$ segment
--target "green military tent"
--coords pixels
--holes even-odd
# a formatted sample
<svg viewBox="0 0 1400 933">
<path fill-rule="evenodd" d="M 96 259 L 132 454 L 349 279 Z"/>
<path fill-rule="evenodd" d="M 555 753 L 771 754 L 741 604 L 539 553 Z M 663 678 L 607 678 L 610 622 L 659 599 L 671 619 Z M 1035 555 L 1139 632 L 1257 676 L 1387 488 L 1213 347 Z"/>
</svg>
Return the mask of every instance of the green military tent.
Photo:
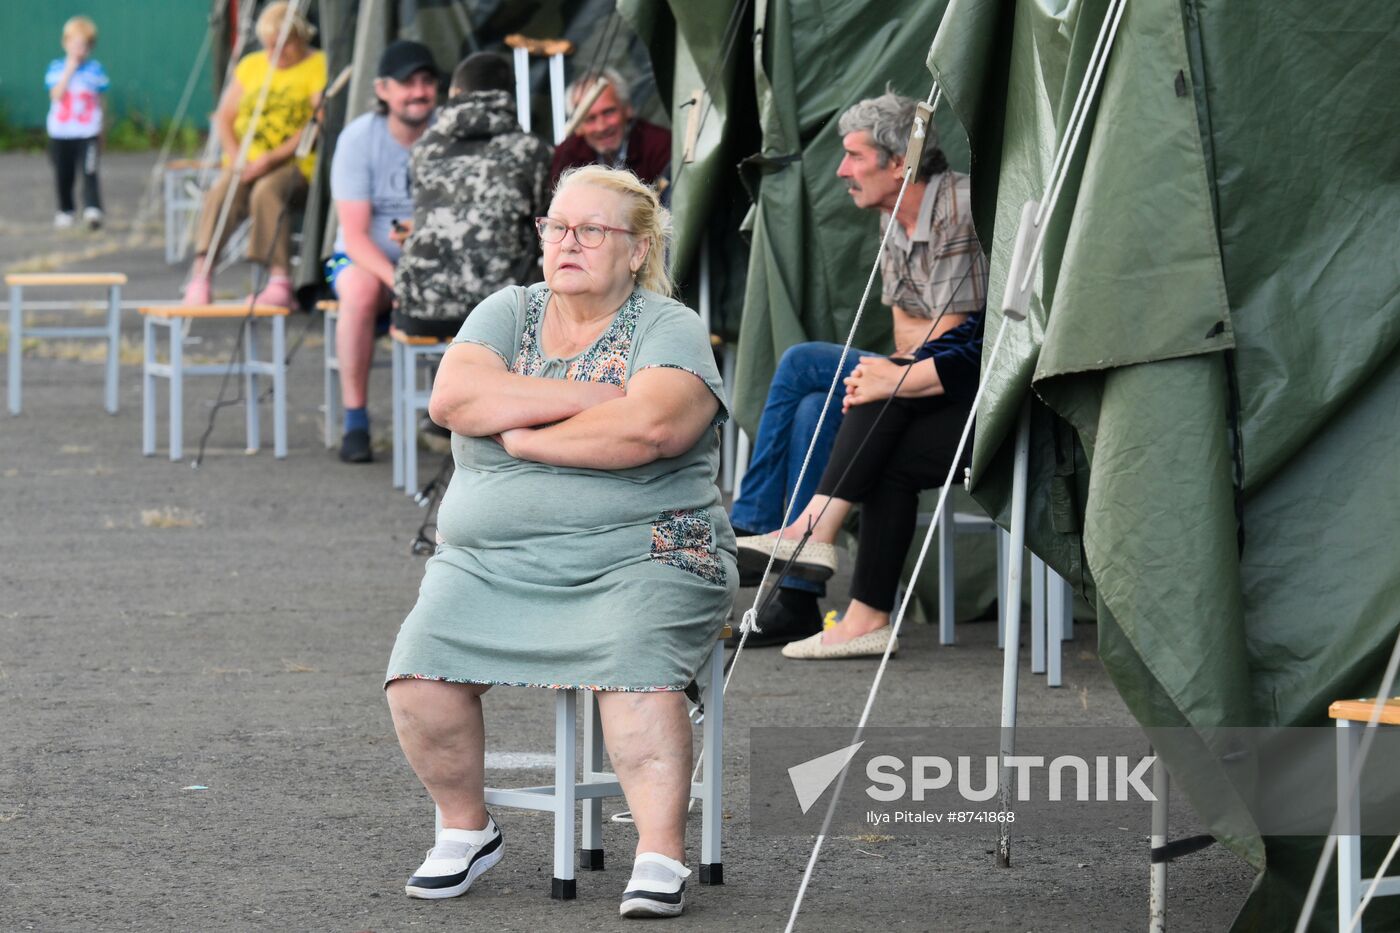
<svg viewBox="0 0 1400 933">
<path fill-rule="evenodd" d="M 1388 533 L 1400 523 L 1400 149 L 1393 141 L 1400 118 L 1400 7 L 1376 1 L 1341 5 L 1233 0 L 1128 0 L 1100 90 L 1052 217 L 1029 320 L 1010 329 L 1002 358 L 983 369 L 988 391 L 977 413 L 974 495 L 1007 524 L 1013 439 L 1023 405 L 1032 411 L 1028 543 L 1097 606 L 1100 655 L 1133 713 L 1144 726 L 1187 726 L 1206 737 L 1214 727 L 1324 725 L 1329 700 L 1373 693 L 1400 625 L 1400 564 Z M 923 98 L 935 77 L 945 95 L 938 122 L 955 167 L 971 166 L 977 228 L 992 259 L 992 296 L 1000 296 L 1023 202 L 1044 199 L 1049 170 L 1110 2 L 1106 0 L 962 0 L 875 4 L 857 0 L 760 0 L 709 5 L 623 0 L 653 52 L 662 90 L 681 98 L 718 60 L 716 158 L 691 190 L 678 183 L 677 204 L 728 203 L 740 183 L 752 194 L 735 409 L 752 430 L 780 351 L 798 339 L 841 339 L 849 326 L 874 254 L 875 219 L 851 211 L 832 173 L 839 155 L 834 119 L 844 107 L 885 87 Z M 1238 929 L 1280 929 L 1296 915 L 1318 851 L 1317 839 L 1263 838 L 1191 748 L 1162 748 L 1179 787 L 1219 839 L 1262 871 Z M 717 59 L 716 41 L 737 6 L 749 34 L 732 60 Z M 864 318 L 857 346 L 884 339 L 879 311 Z M 716 238 L 736 233 L 701 216 L 680 219 Z M 734 124 L 756 106 L 757 146 L 742 145 L 755 128 Z M 1379 901 L 1367 914 L 1374 924 L 1395 906 Z M 988 334 L 1002 322 L 992 307 Z"/>
</svg>

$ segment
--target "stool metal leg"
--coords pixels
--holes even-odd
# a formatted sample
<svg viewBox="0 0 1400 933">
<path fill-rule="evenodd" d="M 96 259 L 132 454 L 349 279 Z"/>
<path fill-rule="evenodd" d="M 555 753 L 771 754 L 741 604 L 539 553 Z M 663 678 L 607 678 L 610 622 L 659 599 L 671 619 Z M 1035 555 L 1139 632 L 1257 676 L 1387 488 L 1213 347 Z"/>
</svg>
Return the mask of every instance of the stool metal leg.
<svg viewBox="0 0 1400 933">
<path fill-rule="evenodd" d="M 184 334 L 182 324 L 177 318 L 168 322 L 170 371 L 169 386 L 169 459 L 174 462 L 182 459 L 183 426 L 182 421 L 183 387 L 183 344 Z"/>
<path fill-rule="evenodd" d="M 1047 570 L 1047 620 L 1048 634 L 1047 685 L 1054 687 L 1062 686 L 1062 663 L 1063 643 L 1066 639 L 1068 621 L 1072 616 L 1072 591 L 1067 581 L 1052 570 Z"/>
<path fill-rule="evenodd" d="M 574 824 L 577 764 L 575 747 L 577 690 L 561 690 L 556 693 L 554 825 L 554 864 L 551 893 L 553 899 L 570 900 L 577 898 L 574 862 L 575 839 Z"/>
<path fill-rule="evenodd" d="M 1006 624 L 1009 603 L 1014 597 L 1019 603 L 1020 593 L 1013 595 L 1008 592 L 1008 569 L 1010 562 L 1009 532 L 1000 528 L 997 533 L 998 575 L 998 614 L 997 647 L 1003 650 L 1005 642 Z"/>
<path fill-rule="evenodd" d="M 246 449 L 250 452 L 260 450 L 260 428 L 259 391 L 257 367 L 258 355 L 257 329 L 259 325 L 257 319 L 250 319 L 245 322 L 244 339 L 244 362 L 243 367 L 245 390 Z"/>
<path fill-rule="evenodd" d="M 1032 673 L 1044 673 L 1046 669 L 1047 637 L 1046 567 L 1043 561 L 1032 554 L 1030 561 L 1030 571 L 1032 596 L 1031 629 L 1032 638 L 1031 669 Z"/>
<path fill-rule="evenodd" d="M 394 488 L 404 488 L 403 441 L 404 428 L 402 422 L 402 371 L 405 365 L 403 345 L 396 341 L 391 341 L 392 429 L 392 484 Z"/>
<path fill-rule="evenodd" d="M 155 377 L 150 368 L 156 363 L 156 344 L 155 321 L 147 315 L 143 320 L 143 334 L 144 354 L 142 374 L 142 452 L 144 456 L 152 456 L 155 452 L 156 418 Z"/>
<path fill-rule="evenodd" d="M 1352 789 L 1355 780 L 1355 761 L 1364 727 L 1339 718 L 1336 722 L 1337 730 L 1337 789 L 1338 797 L 1337 854 L 1338 928 L 1346 931 L 1361 900 L 1361 893 L 1360 792 Z M 1355 929 L 1356 933 L 1361 933 L 1359 922 Z"/>
<path fill-rule="evenodd" d="M 105 405 L 107 412 L 111 414 L 117 414 L 119 404 L 118 389 L 120 342 L 120 286 L 109 286 L 107 326 L 108 330 L 108 352 L 106 364 Z"/>
<path fill-rule="evenodd" d="M 937 530 L 940 565 L 939 570 L 939 644 L 944 645 L 955 645 L 955 522 L 946 504 Z"/>
<path fill-rule="evenodd" d="M 335 446 L 335 424 L 338 419 L 338 358 L 335 354 L 336 326 L 336 317 L 328 313 L 323 316 L 323 344 L 324 354 L 323 377 L 324 411 L 324 446 L 329 449 Z"/>
<path fill-rule="evenodd" d="M 272 319 L 272 360 L 274 439 L 274 456 L 279 459 L 284 459 L 287 455 L 286 378 L 285 317 L 277 316 Z"/>
<path fill-rule="evenodd" d="M 10 415 L 18 415 L 21 410 L 21 378 L 23 331 L 22 286 L 12 285 L 10 289 L 8 348 L 9 363 L 8 374 L 8 407 Z"/>
<path fill-rule="evenodd" d="M 418 347 L 412 347 L 405 350 L 405 362 L 402 373 L 404 383 L 400 398 L 403 407 L 402 416 L 402 433 L 401 437 L 404 447 L 404 492 L 413 497 L 419 490 L 419 480 L 417 446 L 416 409 L 414 398 L 418 390 L 418 378 L 419 366 L 422 358 Z"/>
<path fill-rule="evenodd" d="M 723 743 L 724 694 L 723 685 L 724 648 L 722 641 L 717 641 L 712 651 L 702 698 L 705 705 L 705 714 L 702 728 L 703 780 L 700 883 L 704 885 L 723 885 L 722 841 Z"/>
<path fill-rule="evenodd" d="M 582 802 L 582 828 L 579 867 L 584 870 L 602 870 L 604 866 L 604 850 L 602 836 L 602 803 L 600 798 L 590 798 Z M 602 754 L 604 746 L 596 694 L 589 692 L 583 699 L 583 782 L 588 783 L 594 781 L 602 770 Z"/>
</svg>

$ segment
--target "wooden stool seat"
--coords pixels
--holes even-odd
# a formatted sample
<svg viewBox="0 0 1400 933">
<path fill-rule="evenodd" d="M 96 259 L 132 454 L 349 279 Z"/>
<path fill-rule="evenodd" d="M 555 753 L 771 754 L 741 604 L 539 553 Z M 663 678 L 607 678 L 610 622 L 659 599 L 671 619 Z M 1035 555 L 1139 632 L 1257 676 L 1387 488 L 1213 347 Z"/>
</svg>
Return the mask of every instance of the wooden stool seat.
<svg viewBox="0 0 1400 933">
<path fill-rule="evenodd" d="M 140 314 L 164 319 L 183 318 L 197 319 L 242 318 L 250 315 L 259 318 L 281 316 L 287 316 L 290 312 L 286 307 L 267 305 L 256 305 L 252 307 L 242 304 L 212 304 L 193 306 L 171 305 L 144 306 L 137 308 Z"/>
<path fill-rule="evenodd" d="M 389 332 L 391 339 L 400 343 L 411 346 L 435 346 L 450 343 L 452 340 L 425 335 L 410 335 L 395 327 L 391 326 Z"/>
<path fill-rule="evenodd" d="M 339 305 L 338 301 L 333 299 L 323 299 L 317 301 L 315 305 L 316 310 L 322 311 L 324 313 L 333 314 L 338 313 Z"/>
<path fill-rule="evenodd" d="M 11 273 L 4 276 L 10 293 L 8 355 L 9 362 L 7 392 L 9 413 L 16 416 L 21 412 L 23 348 L 26 338 L 102 339 L 107 341 L 107 357 L 105 367 L 104 402 L 107 413 L 115 414 L 118 409 L 118 381 L 120 346 L 121 287 L 127 283 L 127 275 L 119 273 Z M 24 318 L 23 293 L 24 288 L 63 287 L 102 287 L 107 289 L 108 296 L 106 322 L 101 326 L 26 326 Z"/>
<path fill-rule="evenodd" d="M 1331 719 L 1365 723 L 1369 722 L 1378 703 L 1375 699 L 1340 700 L 1329 705 L 1328 714 Z M 1400 698 L 1391 698 L 1379 703 L 1381 710 L 1378 723 L 1388 725 L 1400 725 Z"/>
<path fill-rule="evenodd" d="M 59 286 L 103 286 L 124 285 L 128 283 L 127 275 L 119 273 L 12 273 L 5 276 L 5 283 L 12 286 L 17 285 L 28 287 Z"/>
<path fill-rule="evenodd" d="M 183 382 L 185 375 L 243 375 L 245 382 L 244 391 L 246 443 L 249 451 L 259 450 L 260 433 L 258 376 L 270 376 L 273 386 L 274 457 L 284 459 L 287 451 L 286 428 L 285 327 L 289 309 L 280 306 L 233 304 L 188 305 L 150 305 L 137 308 L 144 320 L 143 403 L 143 455 L 152 456 L 156 449 L 156 378 L 169 380 L 169 459 L 176 462 L 182 458 L 183 420 Z M 183 353 L 185 321 L 248 319 L 242 335 L 244 353 L 241 362 L 210 364 L 186 364 Z M 272 346 L 269 360 L 258 357 L 258 324 L 270 321 Z M 157 347 L 157 328 L 167 330 L 168 349 L 166 362 L 160 360 Z"/>
</svg>

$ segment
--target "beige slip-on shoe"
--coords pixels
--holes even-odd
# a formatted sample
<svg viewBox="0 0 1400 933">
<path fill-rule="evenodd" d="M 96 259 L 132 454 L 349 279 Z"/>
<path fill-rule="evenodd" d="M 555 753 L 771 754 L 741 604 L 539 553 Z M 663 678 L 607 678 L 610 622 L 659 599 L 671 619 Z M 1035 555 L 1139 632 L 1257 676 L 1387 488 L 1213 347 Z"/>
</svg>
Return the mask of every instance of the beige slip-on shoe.
<svg viewBox="0 0 1400 933">
<path fill-rule="evenodd" d="M 775 573 L 781 573 L 783 567 L 796 551 L 800 541 L 795 539 L 776 539 L 766 534 L 736 538 L 741 587 L 758 585 L 776 544 L 776 554 L 773 567 Z M 814 582 L 823 582 L 834 574 L 838 566 L 835 545 L 808 540 L 797 559 L 787 571 L 787 575 Z"/>
<path fill-rule="evenodd" d="M 845 642 L 825 645 L 822 640 L 824 633 L 820 632 L 801 640 L 789 643 L 782 648 L 782 655 L 788 658 L 804 660 L 818 660 L 882 656 L 889 641 L 891 628 L 887 625 Z M 898 649 L 897 639 L 891 647 L 892 656 Z"/>
</svg>

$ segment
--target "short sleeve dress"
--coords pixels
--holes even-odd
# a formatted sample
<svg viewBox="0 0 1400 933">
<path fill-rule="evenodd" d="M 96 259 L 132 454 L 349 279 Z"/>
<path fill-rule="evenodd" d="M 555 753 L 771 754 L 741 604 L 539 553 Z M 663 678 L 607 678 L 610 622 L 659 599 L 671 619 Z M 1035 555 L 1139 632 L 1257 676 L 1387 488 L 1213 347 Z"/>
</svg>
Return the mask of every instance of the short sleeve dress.
<svg viewBox="0 0 1400 933">
<path fill-rule="evenodd" d="M 716 484 L 719 456 L 718 425 L 728 416 L 708 337 L 696 313 L 677 302 L 638 288 L 623 304 L 609 327 L 591 346 L 570 359 L 549 358 L 540 349 L 539 332 L 550 293 L 546 285 L 505 288 L 480 304 L 468 317 L 455 341 L 480 344 L 496 352 L 514 373 L 538 377 L 606 382 L 623 387 L 634 374 L 650 367 L 673 367 L 696 374 L 722 403 L 714 425 L 686 453 L 637 467 L 613 471 L 552 466 L 513 458 L 490 438 L 452 436 L 456 471 L 439 509 L 438 528 L 445 541 L 427 563 L 417 602 L 399 630 L 385 680 L 412 678 L 454 682 L 618 691 L 677 691 L 687 687 L 718 638 L 738 585 L 734 538 Z"/>
</svg>

